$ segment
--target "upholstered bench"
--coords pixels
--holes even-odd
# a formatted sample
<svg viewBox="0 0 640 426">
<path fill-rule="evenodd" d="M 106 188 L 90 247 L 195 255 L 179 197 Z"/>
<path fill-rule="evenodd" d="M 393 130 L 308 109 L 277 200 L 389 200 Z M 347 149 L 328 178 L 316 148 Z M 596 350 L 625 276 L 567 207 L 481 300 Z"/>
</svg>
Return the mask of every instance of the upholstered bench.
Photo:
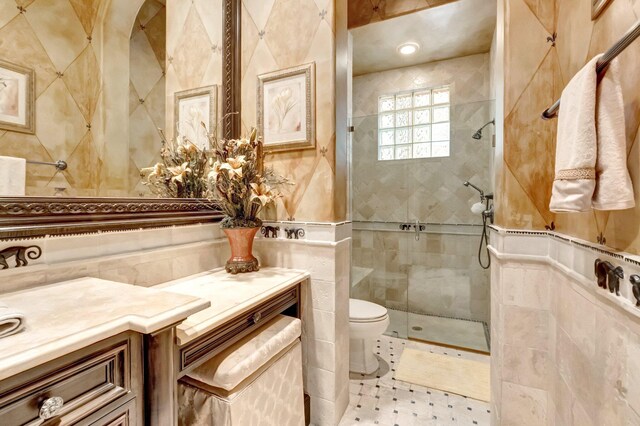
<svg viewBox="0 0 640 426">
<path fill-rule="evenodd" d="M 301 336 L 301 320 L 294 318 L 280 315 L 194 370 L 179 381 L 179 424 L 183 426 L 202 426 L 206 425 L 243 426 L 259 425 L 264 426 L 304 426 L 304 420 Z"/>
</svg>

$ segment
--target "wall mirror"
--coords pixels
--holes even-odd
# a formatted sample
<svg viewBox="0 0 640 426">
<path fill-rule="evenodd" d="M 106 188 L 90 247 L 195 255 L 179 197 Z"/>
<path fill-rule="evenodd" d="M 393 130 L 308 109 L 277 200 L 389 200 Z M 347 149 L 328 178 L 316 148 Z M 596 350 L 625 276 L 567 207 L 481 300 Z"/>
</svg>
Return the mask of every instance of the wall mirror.
<svg viewBox="0 0 640 426">
<path fill-rule="evenodd" d="M 0 13 L 0 202 L 0 238 L 191 223 L 215 219 L 220 216 L 206 199 L 160 198 L 142 183 L 140 171 L 159 162 L 163 135 L 170 140 L 179 131 L 196 138 L 192 125 L 202 120 L 224 137 L 238 135 L 239 117 L 231 116 L 224 122 L 219 121 L 226 113 L 239 110 L 237 78 L 239 55 L 239 0 L 175 0 L 85 1 L 59 0 L 54 2 L 16 2 L 15 8 L 5 6 Z"/>
</svg>

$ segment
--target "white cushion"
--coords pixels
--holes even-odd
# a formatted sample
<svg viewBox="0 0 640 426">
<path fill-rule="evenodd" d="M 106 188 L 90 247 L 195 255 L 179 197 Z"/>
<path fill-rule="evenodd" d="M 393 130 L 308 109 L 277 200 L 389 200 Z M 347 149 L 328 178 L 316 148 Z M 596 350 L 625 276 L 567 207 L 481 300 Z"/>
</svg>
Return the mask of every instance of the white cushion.
<svg viewBox="0 0 640 426">
<path fill-rule="evenodd" d="M 188 376 L 210 386 L 231 391 L 243 381 L 267 363 L 280 352 L 292 344 L 301 334 L 301 321 L 296 318 L 280 315 L 257 330 L 242 339 L 207 362 L 191 371 Z"/>
</svg>

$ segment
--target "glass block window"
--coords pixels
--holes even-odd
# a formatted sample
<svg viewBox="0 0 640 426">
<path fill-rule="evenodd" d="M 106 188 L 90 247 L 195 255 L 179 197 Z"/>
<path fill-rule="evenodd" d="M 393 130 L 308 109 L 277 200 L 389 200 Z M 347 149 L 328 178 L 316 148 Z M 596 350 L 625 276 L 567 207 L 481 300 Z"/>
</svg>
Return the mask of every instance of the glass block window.
<svg viewBox="0 0 640 426">
<path fill-rule="evenodd" d="M 380 96 L 378 102 L 378 160 L 397 160 L 423 158 L 448 157 L 450 153 L 450 90 L 449 85 L 437 88 L 416 90 L 412 92 L 403 92 L 391 95 Z"/>
</svg>

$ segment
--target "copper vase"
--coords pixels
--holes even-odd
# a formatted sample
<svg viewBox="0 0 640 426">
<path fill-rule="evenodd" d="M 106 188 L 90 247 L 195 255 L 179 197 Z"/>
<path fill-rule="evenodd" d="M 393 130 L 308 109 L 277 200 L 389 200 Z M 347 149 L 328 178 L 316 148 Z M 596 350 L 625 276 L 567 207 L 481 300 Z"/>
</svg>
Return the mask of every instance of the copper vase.
<svg viewBox="0 0 640 426">
<path fill-rule="evenodd" d="M 223 229 L 229 241 L 231 252 L 231 256 L 227 261 L 225 267 L 226 271 L 232 274 L 259 271 L 259 265 L 258 260 L 253 256 L 252 251 L 254 238 L 257 232 L 261 228 L 258 227 L 254 228 L 239 228 Z"/>
</svg>

